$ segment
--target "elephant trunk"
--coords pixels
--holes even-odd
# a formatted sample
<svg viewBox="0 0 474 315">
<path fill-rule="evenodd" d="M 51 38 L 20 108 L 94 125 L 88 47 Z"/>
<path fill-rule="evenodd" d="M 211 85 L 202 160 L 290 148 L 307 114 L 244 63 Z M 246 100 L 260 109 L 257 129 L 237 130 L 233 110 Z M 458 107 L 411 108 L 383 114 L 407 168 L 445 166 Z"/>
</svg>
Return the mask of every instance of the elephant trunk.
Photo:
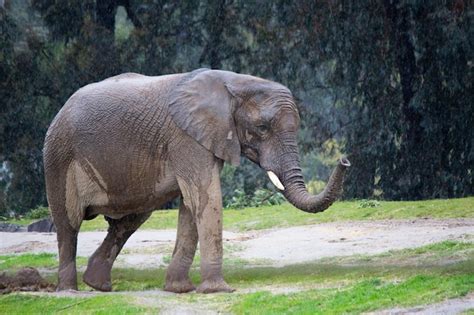
<svg viewBox="0 0 474 315">
<path fill-rule="evenodd" d="M 350 166 L 350 162 L 345 158 L 341 158 L 337 166 L 333 171 L 325 188 L 322 192 L 316 195 L 311 195 L 306 188 L 301 169 L 299 165 L 299 159 L 297 155 L 292 160 L 293 165 L 287 165 L 284 169 L 286 171 L 281 172 L 283 183 L 280 182 L 275 174 L 269 171 L 269 177 L 275 185 L 281 190 L 282 190 L 287 200 L 296 207 L 301 210 L 306 212 L 313 213 L 321 212 L 327 209 L 337 198 L 341 194 L 344 176 L 346 169 Z M 277 178 L 272 178 L 271 173 Z"/>
</svg>

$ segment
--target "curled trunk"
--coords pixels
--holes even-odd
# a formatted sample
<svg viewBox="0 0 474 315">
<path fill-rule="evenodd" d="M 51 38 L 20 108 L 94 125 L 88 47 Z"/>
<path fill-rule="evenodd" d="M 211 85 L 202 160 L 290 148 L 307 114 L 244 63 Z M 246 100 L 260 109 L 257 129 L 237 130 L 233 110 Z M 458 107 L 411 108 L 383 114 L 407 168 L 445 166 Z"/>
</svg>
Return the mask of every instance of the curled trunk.
<svg viewBox="0 0 474 315">
<path fill-rule="evenodd" d="M 299 209 L 311 213 L 315 213 L 324 211 L 334 202 L 341 193 L 344 176 L 346 169 L 350 166 L 350 162 L 345 158 L 341 158 L 338 164 L 330 177 L 326 187 L 322 192 L 316 195 L 311 195 L 307 190 L 303 178 L 302 172 L 298 162 L 292 167 L 287 168 L 283 175 L 283 183 L 284 189 L 283 193 L 289 202 Z"/>
</svg>

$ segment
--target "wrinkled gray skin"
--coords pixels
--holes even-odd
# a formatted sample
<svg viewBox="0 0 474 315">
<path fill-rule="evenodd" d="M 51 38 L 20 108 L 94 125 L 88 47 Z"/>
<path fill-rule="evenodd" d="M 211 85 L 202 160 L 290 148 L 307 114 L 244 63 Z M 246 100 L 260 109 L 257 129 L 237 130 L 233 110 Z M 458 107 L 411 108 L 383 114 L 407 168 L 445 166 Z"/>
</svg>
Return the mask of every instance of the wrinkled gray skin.
<svg viewBox="0 0 474 315">
<path fill-rule="evenodd" d="M 44 149 L 44 159 L 47 195 L 57 232 L 59 252 L 59 290 L 78 288 L 75 261 L 78 232 L 82 222 L 103 214 L 110 224 L 106 239 L 89 260 L 83 279 L 91 287 L 103 291 L 111 291 L 111 270 L 113 263 L 126 241 L 149 216 L 151 212 L 174 198 L 181 196 L 176 244 L 166 278 L 165 290 L 176 292 L 187 292 L 195 289 L 188 276 L 198 241 L 200 242 L 202 283 L 197 288 L 198 292 L 206 293 L 232 290 L 222 277 L 222 206 L 219 174 L 225 161 L 238 165 L 241 154 L 277 176 L 284 187 L 284 195 L 295 207 L 308 212 L 319 212 L 329 207 L 341 191 L 343 175 L 349 162 L 343 158 L 334 171 L 325 190 L 317 196 L 310 195 L 305 188 L 299 162 L 296 138 L 299 125 L 299 116 L 291 92 L 280 84 L 251 76 L 216 70 L 201 69 L 188 73 L 151 77 L 130 73 L 120 75 L 83 87 L 70 98 L 55 118 L 47 132 Z"/>
</svg>

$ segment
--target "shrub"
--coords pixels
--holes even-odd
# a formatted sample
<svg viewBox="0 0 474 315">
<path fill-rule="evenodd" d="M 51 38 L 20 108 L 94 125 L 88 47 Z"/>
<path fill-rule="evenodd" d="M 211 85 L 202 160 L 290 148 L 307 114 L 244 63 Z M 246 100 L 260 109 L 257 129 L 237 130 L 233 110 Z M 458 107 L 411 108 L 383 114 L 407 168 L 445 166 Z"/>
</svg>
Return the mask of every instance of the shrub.
<svg viewBox="0 0 474 315">
<path fill-rule="evenodd" d="M 308 182 L 306 186 L 307 186 L 308 191 L 312 194 L 317 194 L 324 190 L 325 186 L 326 186 L 326 182 L 319 180 L 312 180 Z"/>
<path fill-rule="evenodd" d="M 252 206 L 273 205 L 278 205 L 284 202 L 285 200 L 284 196 L 281 193 L 273 191 L 266 189 L 259 189 L 255 191 L 254 195 L 251 200 Z"/>
<path fill-rule="evenodd" d="M 252 196 L 247 195 L 243 190 L 238 189 L 234 191 L 234 194 L 230 200 L 225 206 L 227 208 L 233 208 L 238 209 L 246 207 L 256 207 L 264 205 L 278 205 L 285 201 L 284 197 L 281 193 L 272 191 L 267 189 L 257 189 Z"/>
<path fill-rule="evenodd" d="M 375 208 L 380 206 L 380 202 L 375 200 L 369 200 L 363 199 L 365 200 L 360 200 L 358 207 L 359 208 Z"/>
<path fill-rule="evenodd" d="M 39 206 L 34 209 L 30 210 L 26 215 L 26 218 L 31 219 L 41 219 L 45 218 L 49 216 L 50 212 L 48 207 L 40 206 Z"/>
</svg>

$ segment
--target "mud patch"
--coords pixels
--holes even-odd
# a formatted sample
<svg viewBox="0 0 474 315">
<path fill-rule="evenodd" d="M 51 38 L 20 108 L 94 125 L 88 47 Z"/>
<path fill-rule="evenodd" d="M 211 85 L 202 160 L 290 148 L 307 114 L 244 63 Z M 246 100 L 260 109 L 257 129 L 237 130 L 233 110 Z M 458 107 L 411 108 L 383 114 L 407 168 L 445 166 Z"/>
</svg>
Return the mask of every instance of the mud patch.
<svg viewBox="0 0 474 315">
<path fill-rule="evenodd" d="M 55 290 L 56 286 L 50 283 L 43 278 L 35 268 L 31 268 L 23 268 L 14 275 L 10 276 L 4 273 L 0 275 L 0 294 L 5 294 L 16 291 L 41 291 L 52 292 Z"/>
</svg>

